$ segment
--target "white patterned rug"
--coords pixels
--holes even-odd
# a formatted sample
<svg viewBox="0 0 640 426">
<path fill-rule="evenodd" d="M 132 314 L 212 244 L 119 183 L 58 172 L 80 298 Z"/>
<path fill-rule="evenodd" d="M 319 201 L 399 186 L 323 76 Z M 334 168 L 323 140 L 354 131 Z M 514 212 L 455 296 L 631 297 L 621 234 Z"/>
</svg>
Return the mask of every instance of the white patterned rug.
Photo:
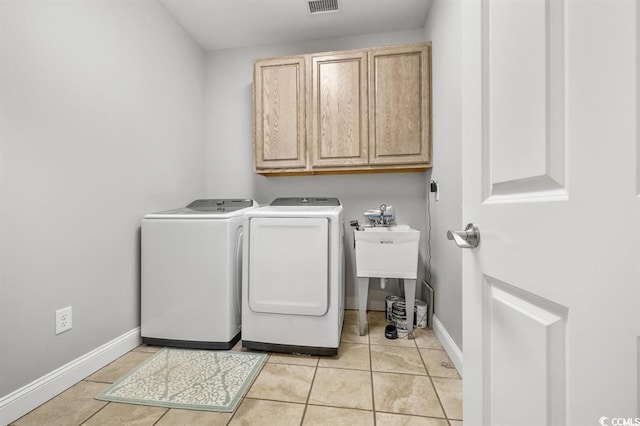
<svg viewBox="0 0 640 426">
<path fill-rule="evenodd" d="M 113 384 L 95 399 L 116 402 L 198 410 L 232 412 L 248 389 L 264 362 L 266 355 L 262 354 L 228 351 L 214 351 L 165 348 L 150 358 Z"/>
</svg>

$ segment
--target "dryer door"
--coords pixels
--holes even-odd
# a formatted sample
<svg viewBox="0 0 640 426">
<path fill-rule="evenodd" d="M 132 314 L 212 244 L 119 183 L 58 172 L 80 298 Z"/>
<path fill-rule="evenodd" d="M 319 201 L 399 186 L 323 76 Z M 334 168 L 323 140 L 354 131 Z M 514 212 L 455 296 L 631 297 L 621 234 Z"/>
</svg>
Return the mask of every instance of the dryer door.
<svg viewBox="0 0 640 426">
<path fill-rule="evenodd" d="M 317 316 L 323 316 L 328 310 L 329 248 L 329 227 L 327 218 L 250 218 L 249 223 L 249 274 L 248 297 L 249 306 L 254 312 Z"/>
</svg>

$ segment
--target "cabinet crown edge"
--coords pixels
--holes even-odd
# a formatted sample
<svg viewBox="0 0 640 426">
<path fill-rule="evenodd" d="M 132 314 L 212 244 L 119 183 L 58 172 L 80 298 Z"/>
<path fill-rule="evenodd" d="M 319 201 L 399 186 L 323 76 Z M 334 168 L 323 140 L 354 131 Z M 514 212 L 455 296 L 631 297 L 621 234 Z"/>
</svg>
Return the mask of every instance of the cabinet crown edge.
<svg viewBox="0 0 640 426">
<path fill-rule="evenodd" d="M 254 59 L 253 61 L 254 67 L 256 63 L 274 60 L 285 60 L 297 58 L 303 58 L 317 56 L 327 56 L 337 54 L 347 54 L 366 51 L 367 52 L 383 49 L 410 48 L 415 47 L 413 48 L 427 47 L 430 49 L 432 46 L 432 41 L 422 41 L 424 42 L 419 42 L 395 44 L 386 45 L 371 47 L 358 48 L 343 50 L 339 50 L 315 52 L 303 52 L 291 55 L 263 57 Z"/>
</svg>

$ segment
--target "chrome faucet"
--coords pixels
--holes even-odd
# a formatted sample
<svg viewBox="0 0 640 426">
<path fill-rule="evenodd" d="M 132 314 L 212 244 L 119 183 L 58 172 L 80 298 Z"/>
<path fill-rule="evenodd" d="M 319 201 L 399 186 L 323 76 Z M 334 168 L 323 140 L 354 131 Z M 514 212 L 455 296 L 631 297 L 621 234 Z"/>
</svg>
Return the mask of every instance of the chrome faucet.
<svg viewBox="0 0 640 426">
<path fill-rule="evenodd" d="M 386 227 L 392 225 L 394 218 L 393 207 L 382 204 L 379 209 L 367 210 L 364 214 L 368 221 L 370 226 L 379 226 Z"/>
</svg>

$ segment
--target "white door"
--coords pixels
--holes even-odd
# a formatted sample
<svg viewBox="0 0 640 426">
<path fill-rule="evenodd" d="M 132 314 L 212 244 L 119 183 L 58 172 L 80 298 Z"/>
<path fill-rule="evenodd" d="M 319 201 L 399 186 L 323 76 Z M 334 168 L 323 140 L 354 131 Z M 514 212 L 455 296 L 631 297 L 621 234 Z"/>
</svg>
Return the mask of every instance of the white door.
<svg viewBox="0 0 640 426">
<path fill-rule="evenodd" d="M 638 196 L 636 150 L 636 4 L 634 0 L 462 0 L 463 110 L 463 222 L 474 222 L 480 229 L 480 246 L 463 250 L 464 423 L 471 425 L 589 425 L 634 424 L 637 414 L 638 314 Z"/>
</svg>

